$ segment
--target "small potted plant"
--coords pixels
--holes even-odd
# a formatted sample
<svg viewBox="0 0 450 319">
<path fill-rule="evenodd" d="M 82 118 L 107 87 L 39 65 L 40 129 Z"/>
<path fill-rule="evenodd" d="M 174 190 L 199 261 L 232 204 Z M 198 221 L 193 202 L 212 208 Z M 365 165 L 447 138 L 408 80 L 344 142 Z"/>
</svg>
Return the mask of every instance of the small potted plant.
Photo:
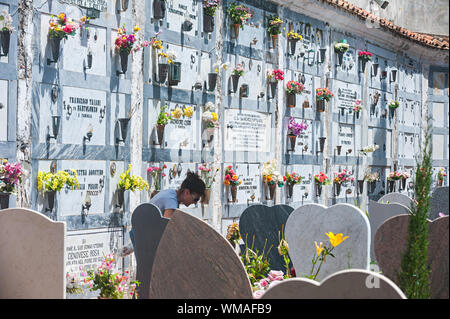
<svg viewBox="0 0 450 319">
<path fill-rule="evenodd" d="M 135 289 L 140 285 L 140 282 L 130 280 L 129 272 L 125 270 L 125 273 L 121 274 L 114 271 L 116 262 L 114 257 L 110 253 L 103 258 L 101 265 L 96 267 L 96 269 L 91 269 L 87 270 L 86 276 L 84 279 L 84 283 L 88 286 L 90 291 L 99 291 L 99 299 L 122 299 L 126 296 L 131 299 L 135 293 Z"/>
<path fill-rule="evenodd" d="M 266 195 L 266 199 L 272 200 L 274 199 L 275 191 L 277 186 L 281 188 L 282 187 L 284 186 L 285 179 L 286 177 L 280 174 L 276 169 L 276 159 L 274 159 L 265 163 L 264 163 L 262 172 L 263 182 L 267 187 L 269 191 L 269 197 L 268 199 Z"/>
<path fill-rule="evenodd" d="M 266 72 L 268 84 L 269 84 L 271 92 L 271 97 L 274 98 L 276 93 L 276 90 L 278 82 L 284 80 L 284 73 L 282 70 L 278 69 L 272 70 L 273 69 L 268 69 Z"/>
<path fill-rule="evenodd" d="M 443 185 L 444 180 L 447 175 L 444 168 L 440 168 L 439 172 L 438 170 L 437 178 L 438 182 L 438 186 L 442 187 Z"/>
<path fill-rule="evenodd" d="M 131 172 L 132 165 L 129 163 L 128 168 L 125 172 L 121 174 L 120 179 L 117 185 L 117 193 L 118 205 L 115 207 L 123 207 L 124 199 L 124 192 L 128 190 L 134 192 L 137 190 L 143 191 L 144 190 L 148 190 L 149 186 L 147 182 L 141 177 L 137 175 L 132 175 Z"/>
<path fill-rule="evenodd" d="M 308 125 L 302 121 L 298 124 L 293 117 L 290 117 L 288 124 L 288 131 L 287 135 L 290 141 L 291 147 L 291 151 L 293 152 L 295 151 L 296 139 L 302 132 L 308 128 Z"/>
<path fill-rule="evenodd" d="M 287 34 L 288 41 L 290 46 L 291 55 L 295 55 L 296 47 L 297 42 L 302 40 L 304 38 L 300 34 L 295 32 L 292 30 L 290 30 Z"/>
<path fill-rule="evenodd" d="M 249 20 L 253 16 L 250 9 L 247 6 L 234 2 L 230 4 L 230 6 L 226 8 L 226 13 L 230 19 L 233 27 L 234 33 L 234 38 L 237 39 L 239 35 L 239 29 L 243 29 L 243 24 Z"/>
<path fill-rule="evenodd" d="M 218 8 L 220 4 L 220 0 L 203 0 L 203 31 L 207 33 L 213 32 L 214 28 L 214 19 L 215 13 Z"/>
<path fill-rule="evenodd" d="M 10 42 L 10 38 L 11 34 L 14 30 L 14 27 L 12 25 L 12 18 L 10 14 L 5 10 L 1 10 L 3 11 L 0 14 L 0 33 L 1 45 L 0 56 L 7 56 L 9 52 Z"/>
<path fill-rule="evenodd" d="M 366 181 L 368 186 L 368 190 L 371 194 L 372 193 L 375 191 L 376 186 L 376 182 L 379 181 L 379 176 L 377 172 L 372 173 L 368 172 L 364 177 L 364 181 Z"/>
<path fill-rule="evenodd" d="M 321 172 L 318 174 L 314 175 L 314 179 L 316 192 L 316 197 L 320 197 L 322 192 L 322 187 L 331 183 L 328 177 L 325 173 Z"/>
<path fill-rule="evenodd" d="M 349 45 L 345 39 L 344 39 L 339 42 L 335 43 L 334 48 L 336 55 L 337 53 L 338 61 L 338 65 L 342 65 L 343 61 L 343 57 L 346 52 L 348 51 L 349 47 Z"/>
<path fill-rule="evenodd" d="M 22 180 L 24 173 L 20 163 L 18 162 L 14 163 L 10 163 L 5 159 L 2 161 L 0 161 L 0 209 L 5 209 L 9 207 L 9 196 L 16 193 L 16 187 Z"/>
<path fill-rule="evenodd" d="M 240 77 L 242 77 L 244 74 L 245 73 L 244 68 L 242 64 L 237 64 L 237 66 L 233 69 L 232 74 L 232 78 L 233 92 L 235 93 L 237 90 Z"/>
<path fill-rule="evenodd" d="M 206 165 L 205 163 L 204 163 L 199 166 L 200 175 L 205 184 L 205 196 L 203 197 L 201 202 L 206 205 L 209 204 L 211 191 L 212 184 L 215 180 L 215 177 L 217 173 L 220 169 L 218 168 L 214 170 Z"/>
<path fill-rule="evenodd" d="M 170 114 L 167 110 L 168 106 L 164 105 L 165 106 L 161 106 L 161 109 L 156 123 L 157 125 L 157 133 L 158 145 L 162 145 L 164 135 L 164 131 L 165 127 L 169 122 L 169 120 L 172 120 L 172 116 Z"/>
<path fill-rule="evenodd" d="M 73 169 L 68 170 L 72 173 L 73 177 L 66 171 L 59 171 L 55 173 L 39 171 L 37 177 L 37 188 L 38 192 L 42 194 L 47 196 L 48 206 L 46 210 L 52 212 L 54 207 L 54 203 L 56 192 L 60 192 L 64 186 L 67 189 L 79 189 L 79 183 L 77 177 L 77 172 Z"/>
<path fill-rule="evenodd" d="M 352 110 L 354 111 L 356 118 L 359 118 L 360 112 L 363 108 L 362 105 L 362 101 L 358 99 L 357 99 L 354 104 Z"/>
<path fill-rule="evenodd" d="M 320 112 L 324 112 L 325 110 L 325 101 L 329 102 L 332 97 L 334 96 L 332 92 L 329 89 L 325 88 L 317 88 L 316 91 L 316 99 L 317 111 Z"/>
<path fill-rule="evenodd" d="M 76 23 L 69 18 L 68 19 L 65 13 L 61 13 L 55 17 L 52 15 L 50 21 L 49 19 L 48 37 L 51 49 L 53 60 L 48 59 L 47 64 L 53 63 L 57 62 L 59 58 L 60 45 L 61 39 L 67 39 L 69 35 L 72 36 L 76 35 L 76 31 L 81 25 Z"/>
<path fill-rule="evenodd" d="M 154 188 L 150 196 L 150 198 L 152 198 L 160 192 L 161 188 L 161 179 L 167 175 L 162 171 L 166 168 L 167 168 L 166 164 L 163 164 L 163 167 L 153 166 L 147 168 L 147 173 L 151 175 L 151 178 L 153 185 Z"/>
<path fill-rule="evenodd" d="M 286 184 L 287 188 L 287 194 L 288 198 L 292 198 L 294 185 L 300 184 L 302 181 L 302 176 L 301 176 L 294 172 L 290 173 L 286 172 L 285 177 Z"/>
<path fill-rule="evenodd" d="M 281 27 L 284 22 L 277 16 L 270 16 L 268 20 L 268 25 L 267 30 L 269 35 L 272 39 L 272 48 L 275 48 L 277 44 L 278 40 L 278 36 L 281 32 Z"/>
<path fill-rule="evenodd" d="M 166 0 L 154 0 L 153 3 L 153 9 L 154 19 L 158 20 L 164 18 L 166 9 Z"/>
<path fill-rule="evenodd" d="M 371 60 L 373 55 L 371 52 L 365 51 L 359 51 L 358 54 L 359 59 L 361 62 L 361 69 L 363 73 L 365 71 L 366 63 Z"/>
<path fill-rule="evenodd" d="M 292 108 L 296 106 L 296 96 L 297 94 L 301 94 L 304 90 L 305 89 L 303 85 L 299 82 L 291 80 L 286 85 L 285 92 L 286 90 L 286 94 L 287 106 L 291 108 Z"/>
<path fill-rule="evenodd" d="M 235 173 L 232 166 L 228 165 L 225 171 L 224 182 L 225 185 L 230 187 L 231 194 L 233 203 L 236 202 L 237 192 L 237 186 L 241 184 L 243 180 L 239 180 L 239 176 L 235 174 Z"/>
</svg>

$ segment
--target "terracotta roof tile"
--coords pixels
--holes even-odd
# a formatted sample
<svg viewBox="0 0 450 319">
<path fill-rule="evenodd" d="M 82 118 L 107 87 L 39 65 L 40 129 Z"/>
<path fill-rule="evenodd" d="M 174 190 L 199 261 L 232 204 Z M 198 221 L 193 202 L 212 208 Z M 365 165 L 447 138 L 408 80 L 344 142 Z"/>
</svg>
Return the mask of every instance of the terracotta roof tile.
<svg viewBox="0 0 450 319">
<path fill-rule="evenodd" d="M 396 25 L 390 21 L 379 17 L 344 0 L 318 0 L 340 8 L 344 10 L 357 16 L 362 19 L 369 19 L 373 23 L 376 21 L 378 21 L 382 27 L 395 33 L 402 36 L 426 46 L 444 50 L 449 50 L 449 37 L 432 35 L 417 32 L 413 32 L 405 28 Z"/>
</svg>

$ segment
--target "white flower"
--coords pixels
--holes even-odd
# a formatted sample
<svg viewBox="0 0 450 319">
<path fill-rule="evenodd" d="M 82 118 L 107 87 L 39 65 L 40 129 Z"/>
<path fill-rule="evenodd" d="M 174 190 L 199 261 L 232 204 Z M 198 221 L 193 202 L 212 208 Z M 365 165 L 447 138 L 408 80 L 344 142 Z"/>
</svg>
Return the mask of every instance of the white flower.
<svg viewBox="0 0 450 319">
<path fill-rule="evenodd" d="M 173 61 L 176 60 L 177 57 L 175 53 L 176 52 L 170 51 L 167 52 L 168 59 L 173 60 Z"/>
<path fill-rule="evenodd" d="M 202 116 L 202 120 L 205 121 L 212 121 L 213 119 L 212 115 L 210 111 L 207 111 L 203 113 Z"/>
<path fill-rule="evenodd" d="M 215 110 L 215 106 L 214 103 L 210 102 L 207 102 L 204 106 L 204 110 L 207 111 L 213 112 Z"/>
</svg>

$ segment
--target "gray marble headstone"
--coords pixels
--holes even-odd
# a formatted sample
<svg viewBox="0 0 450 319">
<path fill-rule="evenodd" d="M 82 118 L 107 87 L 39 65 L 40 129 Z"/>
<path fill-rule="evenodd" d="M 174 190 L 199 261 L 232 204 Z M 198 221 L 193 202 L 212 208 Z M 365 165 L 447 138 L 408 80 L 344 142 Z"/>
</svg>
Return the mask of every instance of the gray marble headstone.
<svg viewBox="0 0 450 319">
<path fill-rule="evenodd" d="M 282 230 L 285 230 L 287 219 L 294 209 L 287 205 L 279 205 L 271 206 L 261 205 L 253 205 L 245 209 L 240 218 L 239 223 L 239 227 L 242 239 L 251 249 L 254 237 L 254 242 L 253 249 L 256 250 L 261 254 L 265 245 L 266 247 L 264 252 L 267 252 L 272 245 L 268 257 L 271 270 L 280 270 L 286 273 L 286 270 L 283 257 L 279 255 L 277 248 L 279 244 L 279 239 L 283 235 Z"/>
<path fill-rule="evenodd" d="M 320 282 L 304 278 L 294 278 L 282 281 L 281 283 L 268 289 L 260 299 L 406 299 L 406 297 L 400 289 L 388 278 L 378 273 L 366 270 L 358 269 L 351 270 L 343 270 L 335 273 L 329 276 Z"/>
<path fill-rule="evenodd" d="M 1 276 L 0 299 L 65 299 L 65 281 L 66 273 L 65 256 L 66 224 L 62 222 L 55 222 L 43 215 L 32 210 L 21 208 L 13 208 L 0 211 L 0 272 Z"/>
<path fill-rule="evenodd" d="M 410 209 L 412 203 L 414 203 L 412 199 L 406 195 L 401 193 L 393 192 L 394 193 L 389 193 L 381 197 L 378 201 L 378 203 L 390 203 L 388 204 L 397 203 L 405 206 Z"/>
<path fill-rule="evenodd" d="M 328 208 L 322 205 L 316 204 L 309 204 L 300 207 L 293 211 L 287 220 L 286 229 L 286 239 L 289 245 L 291 258 L 298 278 L 309 275 L 312 267 L 312 258 L 316 255 L 315 242 L 329 245 L 329 239 L 326 233 L 331 232 L 335 234 L 341 233 L 345 236 L 350 236 L 332 251 L 336 258 L 330 257 L 323 264 L 319 274 L 316 278 L 320 280 L 331 274 L 341 270 L 354 268 L 363 269 L 368 269 L 370 261 L 369 255 L 370 247 L 370 226 L 366 214 L 356 207 L 349 204 L 340 204 L 334 205 Z"/>
<path fill-rule="evenodd" d="M 448 186 L 446 187 L 438 187 L 433 191 L 432 196 L 430 202 L 430 219 L 434 220 L 435 219 L 439 217 L 439 213 L 444 213 L 442 214 L 448 215 L 449 213 L 449 188 Z"/>
<path fill-rule="evenodd" d="M 224 237 L 204 221 L 180 210 L 176 210 L 167 225 L 157 249 L 153 266 L 150 283 L 149 299 L 253 299 L 251 285 L 243 264 L 231 245 Z"/>
<path fill-rule="evenodd" d="M 374 245 L 373 243 L 376 231 L 380 226 L 384 222 L 388 219 L 395 216 L 405 214 L 411 214 L 410 210 L 406 206 L 396 203 L 384 204 L 370 200 L 369 205 L 369 219 L 371 230 L 371 259 L 375 260 L 375 256 Z"/>
<path fill-rule="evenodd" d="M 132 214 L 132 226 L 134 235 L 136 263 L 136 279 L 141 283 L 137 289 L 138 295 L 140 299 L 148 299 L 149 295 L 149 291 L 151 274 L 156 252 L 160 241 L 169 220 L 169 219 L 162 217 L 159 209 L 154 204 L 145 203 L 138 206 Z"/>
<path fill-rule="evenodd" d="M 407 248 L 408 226 L 410 215 L 400 215 L 391 218 L 384 222 L 378 229 L 375 235 L 374 244 L 377 262 L 383 274 L 398 284 L 397 276 L 401 271 L 401 264 L 403 256 Z M 445 216 L 429 222 L 429 228 L 428 265 L 431 269 L 430 277 L 431 285 L 431 297 L 435 299 L 449 299 L 449 217 Z"/>
</svg>

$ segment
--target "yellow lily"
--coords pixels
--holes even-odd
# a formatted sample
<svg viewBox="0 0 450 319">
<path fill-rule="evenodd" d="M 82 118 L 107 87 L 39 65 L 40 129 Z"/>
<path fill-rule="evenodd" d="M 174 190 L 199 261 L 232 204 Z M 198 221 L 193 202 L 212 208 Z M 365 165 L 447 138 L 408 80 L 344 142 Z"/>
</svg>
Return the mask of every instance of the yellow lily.
<svg viewBox="0 0 450 319">
<path fill-rule="evenodd" d="M 342 233 L 336 234 L 336 235 L 331 232 L 325 234 L 328 236 L 333 247 L 337 247 L 339 245 L 345 240 L 350 236 L 345 236 L 344 238 Z"/>
<path fill-rule="evenodd" d="M 320 244 L 319 246 L 315 240 L 315 246 L 317 254 L 317 256 L 320 256 L 323 250 L 324 250 L 323 243 L 324 242 L 320 242 Z"/>
</svg>

